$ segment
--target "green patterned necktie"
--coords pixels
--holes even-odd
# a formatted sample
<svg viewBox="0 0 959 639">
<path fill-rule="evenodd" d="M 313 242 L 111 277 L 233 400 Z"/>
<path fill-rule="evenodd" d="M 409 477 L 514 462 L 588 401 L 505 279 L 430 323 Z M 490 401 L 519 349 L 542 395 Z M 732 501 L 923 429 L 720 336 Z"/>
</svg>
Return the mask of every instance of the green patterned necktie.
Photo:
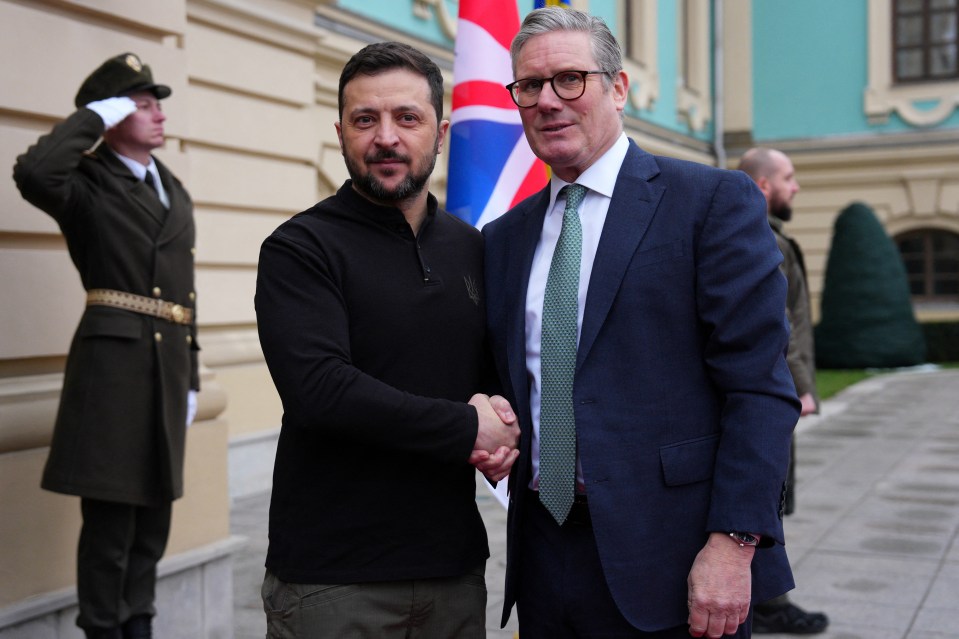
<svg viewBox="0 0 959 639">
<path fill-rule="evenodd" d="M 541 351 L 541 376 L 542 384 L 540 421 L 539 478 L 540 500 L 560 526 L 566 519 L 574 501 L 576 466 L 576 436 L 572 393 L 577 349 L 578 295 L 582 245 L 582 230 L 578 209 L 588 189 L 577 183 L 562 188 L 566 198 L 562 227 L 551 262 L 545 291 L 542 324 Z"/>
</svg>

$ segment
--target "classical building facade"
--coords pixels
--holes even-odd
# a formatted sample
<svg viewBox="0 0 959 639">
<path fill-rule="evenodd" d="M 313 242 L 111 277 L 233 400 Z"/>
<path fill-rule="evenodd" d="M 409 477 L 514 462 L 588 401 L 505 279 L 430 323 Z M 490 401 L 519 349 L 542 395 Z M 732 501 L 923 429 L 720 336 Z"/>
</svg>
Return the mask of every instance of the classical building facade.
<svg viewBox="0 0 959 639">
<path fill-rule="evenodd" d="M 160 607 L 176 605 L 179 614 L 158 617 L 162 637 L 232 637 L 230 558 L 240 541 L 229 536 L 230 499 L 268 488 L 281 409 L 258 345 L 252 304 L 259 244 L 283 220 L 333 192 L 347 176 L 335 135 L 337 79 L 344 62 L 367 42 L 398 38 L 421 48 L 439 63 L 451 89 L 457 2 L 452 0 L 0 0 L 0 165 L 9 167 L 0 202 L 0 637 L 74 637 L 74 558 L 79 520 L 78 500 L 42 491 L 38 487 L 55 414 L 67 348 L 83 306 L 83 292 L 55 223 L 19 197 L 8 172 L 18 154 L 72 109 L 72 99 L 81 79 L 104 59 L 128 50 L 139 54 L 174 94 L 166 103 L 168 142 L 157 154 L 185 182 L 196 204 L 197 281 L 203 385 L 197 422 L 189 430 L 186 496 L 175 505 L 173 536 L 161 570 Z M 803 0 L 573 0 L 572 5 L 604 17 L 623 43 L 632 86 L 625 122 L 628 134 L 650 152 L 732 167 L 749 145 L 774 146 L 792 155 L 802 187 L 791 229 L 805 248 L 815 306 L 820 293 L 834 217 L 855 199 L 869 204 L 908 254 L 919 319 L 959 318 L 959 89 L 955 4 L 897 0 Z M 431 185 L 442 201 L 447 186 L 444 154 Z M 532 0 L 517 0 L 521 16 L 532 8 Z"/>
</svg>

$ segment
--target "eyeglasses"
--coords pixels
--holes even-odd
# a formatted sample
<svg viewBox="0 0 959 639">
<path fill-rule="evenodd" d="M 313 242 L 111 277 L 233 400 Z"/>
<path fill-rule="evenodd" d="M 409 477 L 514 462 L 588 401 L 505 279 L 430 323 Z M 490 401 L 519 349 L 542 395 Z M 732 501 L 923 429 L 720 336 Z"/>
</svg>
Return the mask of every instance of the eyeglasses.
<svg viewBox="0 0 959 639">
<path fill-rule="evenodd" d="M 528 78 L 515 81 L 509 84 L 505 85 L 516 105 L 521 108 L 530 108 L 537 104 L 541 91 L 548 81 L 556 95 L 563 100 L 571 101 L 579 98 L 585 93 L 587 75 L 598 74 L 606 74 L 607 72 L 599 70 L 590 71 L 580 70 L 564 70 L 549 78 Z"/>
</svg>

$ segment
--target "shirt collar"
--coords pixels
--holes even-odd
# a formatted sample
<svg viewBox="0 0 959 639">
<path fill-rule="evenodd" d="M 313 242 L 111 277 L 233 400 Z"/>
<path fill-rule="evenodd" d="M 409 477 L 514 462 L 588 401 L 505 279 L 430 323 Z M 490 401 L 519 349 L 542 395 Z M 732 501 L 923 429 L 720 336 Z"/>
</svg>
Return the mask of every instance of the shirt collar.
<svg viewBox="0 0 959 639">
<path fill-rule="evenodd" d="M 622 133 L 613 145 L 576 179 L 576 183 L 586 187 L 592 192 L 611 198 L 622 165 L 629 147 L 629 141 L 625 133 Z M 560 190 L 569 183 L 553 174 L 550 183 L 550 199 L 547 211 L 547 215 L 552 212 Z"/>
<path fill-rule="evenodd" d="M 352 187 L 352 179 L 347 179 L 338 191 L 338 197 L 343 198 L 350 211 L 358 213 L 380 225 L 405 234 L 412 231 L 405 217 L 400 209 L 394 206 L 377 204 L 359 193 Z M 434 219 L 439 210 L 438 201 L 432 193 L 428 191 L 427 198 L 427 214 L 423 221 L 420 232 Z"/>
<path fill-rule="evenodd" d="M 148 170 L 153 174 L 155 178 L 159 177 L 156 165 L 151 155 L 150 164 L 146 166 L 135 160 L 116 152 L 111 149 L 115 156 L 140 180 L 143 181 Z"/>
</svg>

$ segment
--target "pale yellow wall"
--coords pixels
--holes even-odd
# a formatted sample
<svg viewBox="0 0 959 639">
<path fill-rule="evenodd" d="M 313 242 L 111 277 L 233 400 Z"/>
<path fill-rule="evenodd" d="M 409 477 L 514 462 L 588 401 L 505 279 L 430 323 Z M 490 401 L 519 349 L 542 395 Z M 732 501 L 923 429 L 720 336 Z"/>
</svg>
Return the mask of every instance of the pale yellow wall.
<svg viewBox="0 0 959 639">
<path fill-rule="evenodd" d="M 80 525 L 79 499 L 40 490 L 39 485 L 47 448 L 33 448 L 0 455 L 0 501 L 3 511 L 0 526 L 0 608 L 32 596 L 65 588 L 74 583 L 76 548 Z M 229 536 L 229 504 L 226 480 L 226 457 L 227 429 L 224 421 L 199 421 L 188 433 L 185 473 L 186 494 L 174 504 L 173 527 L 166 555 L 169 556 L 221 540 Z"/>
<path fill-rule="evenodd" d="M 19 153 L 73 110 L 72 99 L 82 79 L 105 59 L 124 51 L 136 52 L 151 66 L 156 80 L 171 85 L 174 94 L 165 101 L 167 144 L 156 153 L 186 185 L 194 199 L 197 230 L 197 305 L 203 374 L 198 421 L 189 434 L 185 497 L 176 503 L 168 556 L 225 538 L 229 533 L 228 442 L 277 428 L 282 410 L 258 346 L 253 300 L 258 252 L 262 240 L 285 219 L 333 192 L 347 177 L 335 134 L 337 81 L 344 62 L 366 43 L 314 27 L 314 12 L 362 31 L 368 25 L 326 3 L 301 0 L 168 0 L 156 3 L 119 0 L 0 0 L 0 56 L 17 63 L 0 66 L 0 164 L 10 168 Z M 83 291 L 55 223 L 21 199 L 8 177 L 0 195 L 0 361 L 0 491 L 4 516 L 0 520 L 0 606 L 72 584 L 79 517 L 77 499 L 41 491 L 39 481 L 54 420 L 67 348 L 83 306 Z M 434 192 L 445 193 L 445 154 L 431 182 Z M 377 40 L 397 37 L 384 27 L 369 27 L 368 32 Z M 429 53 L 451 65 L 452 52 L 428 46 Z"/>
<path fill-rule="evenodd" d="M 809 279 L 814 315 L 818 322 L 820 300 L 835 219 L 844 208 L 855 201 L 861 201 L 872 208 L 891 236 L 916 228 L 933 227 L 959 233 L 959 145 L 945 145 L 926 143 L 908 147 L 865 149 L 806 150 L 797 145 L 781 147 L 793 161 L 801 188 L 793 203 L 794 215 L 787 228 L 803 248 Z M 959 309 L 930 311 L 918 306 L 915 313 L 920 320 L 959 318 Z"/>
<path fill-rule="evenodd" d="M 184 144 L 193 178 L 189 186 L 194 201 L 198 236 L 197 242 L 200 337 L 203 363 L 214 370 L 229 399 L 224 417 L 233 436 L 277 426 L 279 422 L 279 403 L 258 347 L 253 300 L 259 244 L 282 221 L 316 201 L 320 195 L 316 165 L 319 116 L 316 100 L 316 50 L 321 35 L 312 27 L 313 3 L 276 1 L 252 3 L 226 2 L 189 2 L 185 39 L 187 45 L 189 138 Z"/>
<path fill-rule="evenodd" d="M 227 408 L 221 417 L 231 425 L 230 433 L 233 437 L 253 434 L 265 430 L 279 428 L 282 409 L 278 396 L 273 389 L 272 381 L 264 363 L 242 363 L 235 365 L 225 365 L 219 368 L 217 375 L 221 385 L 232 390 Z"/>
<path fill-rule="evenodd" d="M 80 523 L 79 501 L 74 498 L 40 490 L 39 483 L 47 451 L 46 447 L 0 454 L 0 499 L 4 515 L 0 520 L 0 608 L 30 596 L 61 589 L 74 583 L 76 548 Z"/>
<path fill-rule="evenodd" d="M 259 244 L 279 223 L 331 191 L 320 170 L 320 160 L 335 138 L 318 130 L 321 124 L 333 129 L 328 87 L 319 88 L 317 62 L 322 36 L 312 24 L 316 3 L 299 0 L 221 0 L 142 2 L 119 0 L 53 0 L 28 3 L 0 0 L 0 54 L 7 62 L 0 69 L 0 165 L 7 167 L 0 195 L 0 457 L 0 607 L 73 584 L 79 516 L 78 499 L 41 491 L 39 484 L 57 404 L 66 351 L 83 306 L 83 291 L 56 224 L 20 198 L 9 176 L 16 156 L 73 109 L 72 99 L 82 79 L 106 58 L 128 50 L 139 54 L 152 69 L 156 80 L 172 86 L 173 96 L 165 101 L 167 144 L 156 153 L 187 186 L 196 203 L 198 312 L 203 376 L 198 419 L 188 435 L 185 497 L 177 501 L 167 557 L 212 543 L 229 536 L 228 442 L 235 434 L 275 428 L 281 411 L 257 343 L 252 300 Z M 357 47 L 324 46 L 324 58 L 338 69 Z"/>
<path fill-rule="evenodd" d="M 793 218 L 785 228 L 803 248 L 815 322 L 819 319 L 821 297 L 835 219 L 844 208 L 857 200 L 871 207 L 891 237 L 912 229 L 937 228 L 959 234 L 959 144 L 940 144 L 931 136 L 908 145 L 842 148 L 839 144 L 830 149 L 812 148 L 810 143 L 793 142 L 757 144 L 777 148 L 787 153 L 793 162 L 801 189 L 793 203 Z M 953 305 L 948 308 L 914 308 L 919 321 L 959 320 L 959 309 Z M 730 156 L 728 166 L 734 168 L 738 165 L 739 156 Z"/>
<path fill-rule="evenodd" d="M 751 3 L 740 0 L 723 2 L 723 23 L 724 27 L 723 50 L 723 129 L 731 133 L 751 131 L 753 122 L 752 101 L 752 36 Z"/>
</svg>

